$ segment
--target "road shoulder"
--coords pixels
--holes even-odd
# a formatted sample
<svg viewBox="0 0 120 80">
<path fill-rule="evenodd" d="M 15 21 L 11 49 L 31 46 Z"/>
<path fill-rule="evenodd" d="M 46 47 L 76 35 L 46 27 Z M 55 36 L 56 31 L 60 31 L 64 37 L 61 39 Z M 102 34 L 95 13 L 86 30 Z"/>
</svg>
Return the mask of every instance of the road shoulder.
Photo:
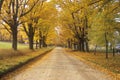
<svg viewBox="0 0 120 80">
<path fill-rule="evenodd" d="M 86 60 L 79 56 L 80 55 L 72 54 L 70 51 L 72 50 L 64 49 L 65 53 L 74 57 L 78 59 L 86 64 L 92 68 L 106 74 L 108 78 L 111 78 L 113 80 L 119 80 L 120 79 L 119 76 L 112 72 L 111 72 L 103 67 L 102 67 L 99 65 Z"/>
</svg>

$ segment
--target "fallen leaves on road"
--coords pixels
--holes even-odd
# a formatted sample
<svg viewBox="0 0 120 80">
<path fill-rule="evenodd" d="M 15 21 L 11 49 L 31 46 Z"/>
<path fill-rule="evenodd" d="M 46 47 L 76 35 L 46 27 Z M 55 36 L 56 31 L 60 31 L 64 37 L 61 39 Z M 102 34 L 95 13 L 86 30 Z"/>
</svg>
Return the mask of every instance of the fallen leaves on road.
<svg viewBox="0 0 120 80">
<path fill-rule="evenodd" d="M 103 53 L 98 53 L 95 55 L 92 53 L 88 53 L 84 52 L 74 51 L 66 49 L 66 51 L 70 54 L 83 61 L 93 66 L 94 64 L 94 68 L 95 68 L 108 73 L 109 74 L 117 80 L 120 80 L 120 55 L 117 54 L 114 58 L 111 53 L 110 55 L 109 53 L 109 59 L 105 59 L 105 54 Z"/>
</svg>

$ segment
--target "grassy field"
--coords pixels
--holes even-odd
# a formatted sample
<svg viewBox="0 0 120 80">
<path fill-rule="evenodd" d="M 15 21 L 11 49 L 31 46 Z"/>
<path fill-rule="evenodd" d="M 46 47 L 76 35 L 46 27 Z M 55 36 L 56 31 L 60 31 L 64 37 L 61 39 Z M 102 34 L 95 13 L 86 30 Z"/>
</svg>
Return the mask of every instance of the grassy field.
<svg viewBox="0 0 120 80">
<path fill-rule="evenodd" d="M 0 42 L 0 49 L 11 49 L 12 47 L 12 43 L 8 42 Z M 28 48 L 28 45 L 23 44 L 19 44 L 18 42 L 18 49 L 21 49 Z"/>
<path fill-rule="evenodd" d="M 103 69 L 107 69 L 108 72 L 112 72 L 113 73 L 119 77 L 120 77 L 120 54 L 116 54 L 115 58 L 114 56 L 113 58 L 112 54 L 109 54 L 109 59 L 105 59 L 105 54 L 103 53 L 97 53 L 95 56 L 93 53 L 89 53 L 81 52 L 77 51 L 67 50 L 69 54 L 73 54 L 72 55 L 77 57 L 78 59 L 82 60 L 82 59 L 86 61 L 87 62 L 92 63 L 96 65 L 105 68 Z M 118 80 L 120 79 L 115 79 Z"/>
</svg>

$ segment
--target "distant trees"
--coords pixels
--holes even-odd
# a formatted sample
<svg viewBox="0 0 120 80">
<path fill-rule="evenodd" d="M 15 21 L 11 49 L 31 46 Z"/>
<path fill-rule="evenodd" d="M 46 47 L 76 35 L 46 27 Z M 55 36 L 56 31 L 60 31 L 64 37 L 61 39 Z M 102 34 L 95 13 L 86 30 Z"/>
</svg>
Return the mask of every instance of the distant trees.
<svg viewBox="0 0 120 80">
<path fill-rule="evenodd" d="M 39 47 L 47 47 L 47 37 L 48 39 L 50 35 L 51 37 L 54 36 L 55 33 L 52 32 L 56 31 L 54 29 L 57 24 L 56 25 L 57 20 L 56 22 L 56 17 L 57 11 L 55 5 L 51 2 L 47 3 L 45 3 L 42 9 L 41 8 L 40 17 L 37 27 L 38 25 L 37 30 L 36 34 L 39 36 L 37 36 L 39 44 Z"/>
<path fill-rule="evenodd" d="M 89 51 L 88 44 L 88 36 L 87 38 L 88 31 L 87 33 L 88 27 L 88 19 L 87 10 L 86 6 L 85 8 L 81 8 L 84 7 L 85 3 L 81 3 L 78 1 L 63 1 L 62 3 L 62 0 L 59 4 L 63 10 L 61 11 L 62 15 L 61 13 L 62 18 L 60 18 L 64 21 L 64 25 L 65 23 L 67 28 L 68 27 L 73 33 L 73 36 L 76 40 L 77 38 L 77 46 L 78 50 L 83 51 Z M 67 17 L 66 15 L 67 13 Z M 79 5 L 80 4 L 82 5 Z"/>
<path fill-rule="evenodd" d="M 102 3 L 101 1 L 101 4 L 97 5 L 100 7 L 95 9 L 94 8 L 95 14 L 92 14 L 96 17 L 91 18 L 94 20 L 91 20 L 95 23 L 92 23 L 91 28 L 89 31 L 90 31 L 90 35 L 94 35 L 94 38 L 90 38 L 92 42 L 96 43 L 94 44 L 98 44 L 104 46 L 105 46 L 106 50 L 106 58 L 108 58 L 108 53 L 109 47 L 112 47 L 114 51 L 115 43 L 115 39 L 118 39 L 115 37 L 115 33 L 117 30 L 116 28 L 118 23 L 115 21 L 116 15 L 117 15 L 119 11 L 118 10 L 118 5 L 119 1 L 114 1 L 110 0 L 112 1 L 105 1 Z M 92 31 L 93 30 L 95 31 Z M 96 33 L 97 32 L 99 33 Z M 96 40 L 98 41 L 95 41 Z"/>
<path fill-rule="evenodd" d="M 77 49 L 81 51 L 89 51 L 89 44 L 92 45 L 96 46 L 99 45 L 106 47 L 106 58 L 108 58 L 108 49 L 111 44 L 114 49 L 115 43 L 115 32 L 118 31 L 119 31 L 118 25 L 119 23 L 115 21 L 115 18 L 118 17 L 119 13 L 119 3 L 120 1 L 118 0 L 93 0 L 95 1 L 87 0 L 69 0 L 70 1 L 57 0 L 56 4 L 61 8 L 60 15 L 60 16 L 62 27 L 66 27 L 66 31 L 71 30 L 73 35 L 72 36 L 71 41 L 68 37 L 68 43 L 70 48 L 70 42 L 72 41 L 73 46 L 76 42 L 77 46 Z M 69 34 L 68 35 L 69 37 Z"/>
</svg>

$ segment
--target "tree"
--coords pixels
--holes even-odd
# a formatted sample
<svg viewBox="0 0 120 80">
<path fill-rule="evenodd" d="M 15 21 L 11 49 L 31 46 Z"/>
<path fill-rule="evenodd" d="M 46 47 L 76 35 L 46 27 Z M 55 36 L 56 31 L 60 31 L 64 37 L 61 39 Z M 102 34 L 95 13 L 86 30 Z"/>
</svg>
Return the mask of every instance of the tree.
<svg viewBox="0 0 120 80">
<path fill-rule="evenodd" d="M 3 22 L 4 22 L 9 26 L 12 33 L 11 32 L 12 36 L 12 48 L 15 50 L 17 50 L 17 35 L 18 31 L 17 30 L 19 25 L 23 23 L 22 19 L 21 18 L 30 12 L 39 1 L 40 0 L 24 0 L 26 1 L 22 0 L 11 0 L 7 1 L 9 0 L 4 0 L 3 7 L 1 10 L 1 18 Z"/>
<path fill-rule="evenodd" d="M 93 40 L 94 44 L 96 41 L 96 45 L 98 44 L 106 46 L 106 59 L 108 56 L 108 45 L 110 42 L 113 46 L 114 42 L 114 40 L 110 37 L 114 37 L 114 32 L 119 30 L 115 30 L 119 28 L 114 26 L 116 26 L 115 17 L 119 12 L 119 1 L 111 0 L 93 0 L 95 1 L 89 0 L 80 0 L 82 1 L 69 0 L 65 1 L 61 0 L 57 0 L 56 4 L 61 8 L 61 14 L 60 16 L 63 23 L 61 23 L 64 27 L 68 27 L 73 33 L 74 34 L 73 37 L 77 39 L 78 43 L 78 47 L 80 51 L 85 51 L 85 50 L 89 51 L 88 44 L 89 43 L 88 41 L 92 42 Z M 96 33 L 95 31 L 99 32 L 100 33 Z M 92 37 L 97 36 L 94 38 Z M 94 33 L 93 31 L 94 30 Z M 101 40 L 98 40 L 99 39 Z"/>
<path fill-rule="evenodd" d="M 24 30 L 26 33 L 28 37 L 29 41 L 29 48 L 32 49 L 33 49 L 33 43 L 35 42 L 34 39 L 35 37 L 37 43 L 38 41 L 39 39 L 39 46 L 43 45 L 41 46 L 45 47 L 47 46 L 46 41 L 48 34 L 48 33 L 50 30 L 51 24 L 53 20 L 52 20 L 54 16 L 53 14 L 55 14 L 55 7 L 52 6 L 54 5 L 50 5 L 52 4 L 44 1 L 41 2 L 39 2 L 31 12 L 24 17 L 24 21 L 25 20 L 27 25 L 24 24 L 23 26 Z"/>
<path fill-rule="evenodd" d="M 33 44 L 34 44 L 34 36 L 35 36 L 35 32 L 37 28 L 37 25 L 40 18 L 40 14 L 39 14 L 40 12 L 39 11 L 41 11 L 44 1 L 41 2 L 38 2 L 38 4 L 35 6 L 35 8 L 23 18 L 25 22 L 26 21 L 26 23 L 25 24 L 23 24 L 23 27 L 26 34 L 28 36 L 28 40 L 29 40 L 29 49 L 33 49 Z M 38 11 L 38 10 L 40 10 Z"/>
<path fill-rule="evenodd" d="M 93 9 L 95 10 L 93 14 L 92 15 L 96 17 L 92 17 L 92 20 L 90 20 L 94 22 L 91 24 L 91 29 L 89 31 L 90 35 L 89 36 L 91 35 L 95 37 L 93 38 L 94 37 L 89 37 L 92 39 L 90 39 L 94 44 L 95 45 L 100 45 L 105 46 L 106 50 L 106 58 L 108 58 L 108 52 L 109 44 L 111 44 L 114 48 L 115 42 L 114 38 L 115 40 L 114 34 L 116 31 L 116 24 L 115 17 L 117 13 L 117 11 L 113 11 L 117 8 L 116 6 L 116 2 L 112 1 L 107 1 L 107 3 L 103 5 L 103 3 L 100 5 L 98 5 L 98 8 Z"/>
<path fill-rule="evenodd" d="M 42 7 L 40 14 L 39 12 L 40 16 L 40 18 L 38 22 L 38 23 L 37 27 L 38 25 L 37 29 L 38 27 L 36 35 L 37 33 L 38 35 L 37 37 L 39 41 L 39 45 L 40 49 L 42 47 L 47 47 L 47 43 L 45 42 L 47 42 L 47 38 L 51 36 L 52 35 L 54 35 L 54 31 L 53 31 L 55 28 L 57 21 L 56 22 L 56 17 L 57 11 L 53 2 L 51 1 L 52 2 L 47 2 L 43 5 L 43 9 Z"/>
<path fill-rule="evenodd" d="M 77 40 L 78 46 L 78 50 L 83 51 L 89 51 L 88 44 L 88 40 L 87 36 L 88 32 L 87 34 L 88 25 L 88 21 L 87 8 L 85 5 L 86 5 L 86 3 L 78 1 L 63 1 L 63 2 L 60 0 L 59 0 L 60 2 L 58 3 L 60 6 L 62 10 L 61 11 L 62 15 L 61 13 L 61 21 L 62 19 L 67 26 L 65 27 L 69 27 L 69 28 L 74 34 L 74 38 L 78 39 Z M 67 13 L 67 17 L 66 15 Z M 82 5 L 79 5 L 80 4 Z"/>
</svg>

